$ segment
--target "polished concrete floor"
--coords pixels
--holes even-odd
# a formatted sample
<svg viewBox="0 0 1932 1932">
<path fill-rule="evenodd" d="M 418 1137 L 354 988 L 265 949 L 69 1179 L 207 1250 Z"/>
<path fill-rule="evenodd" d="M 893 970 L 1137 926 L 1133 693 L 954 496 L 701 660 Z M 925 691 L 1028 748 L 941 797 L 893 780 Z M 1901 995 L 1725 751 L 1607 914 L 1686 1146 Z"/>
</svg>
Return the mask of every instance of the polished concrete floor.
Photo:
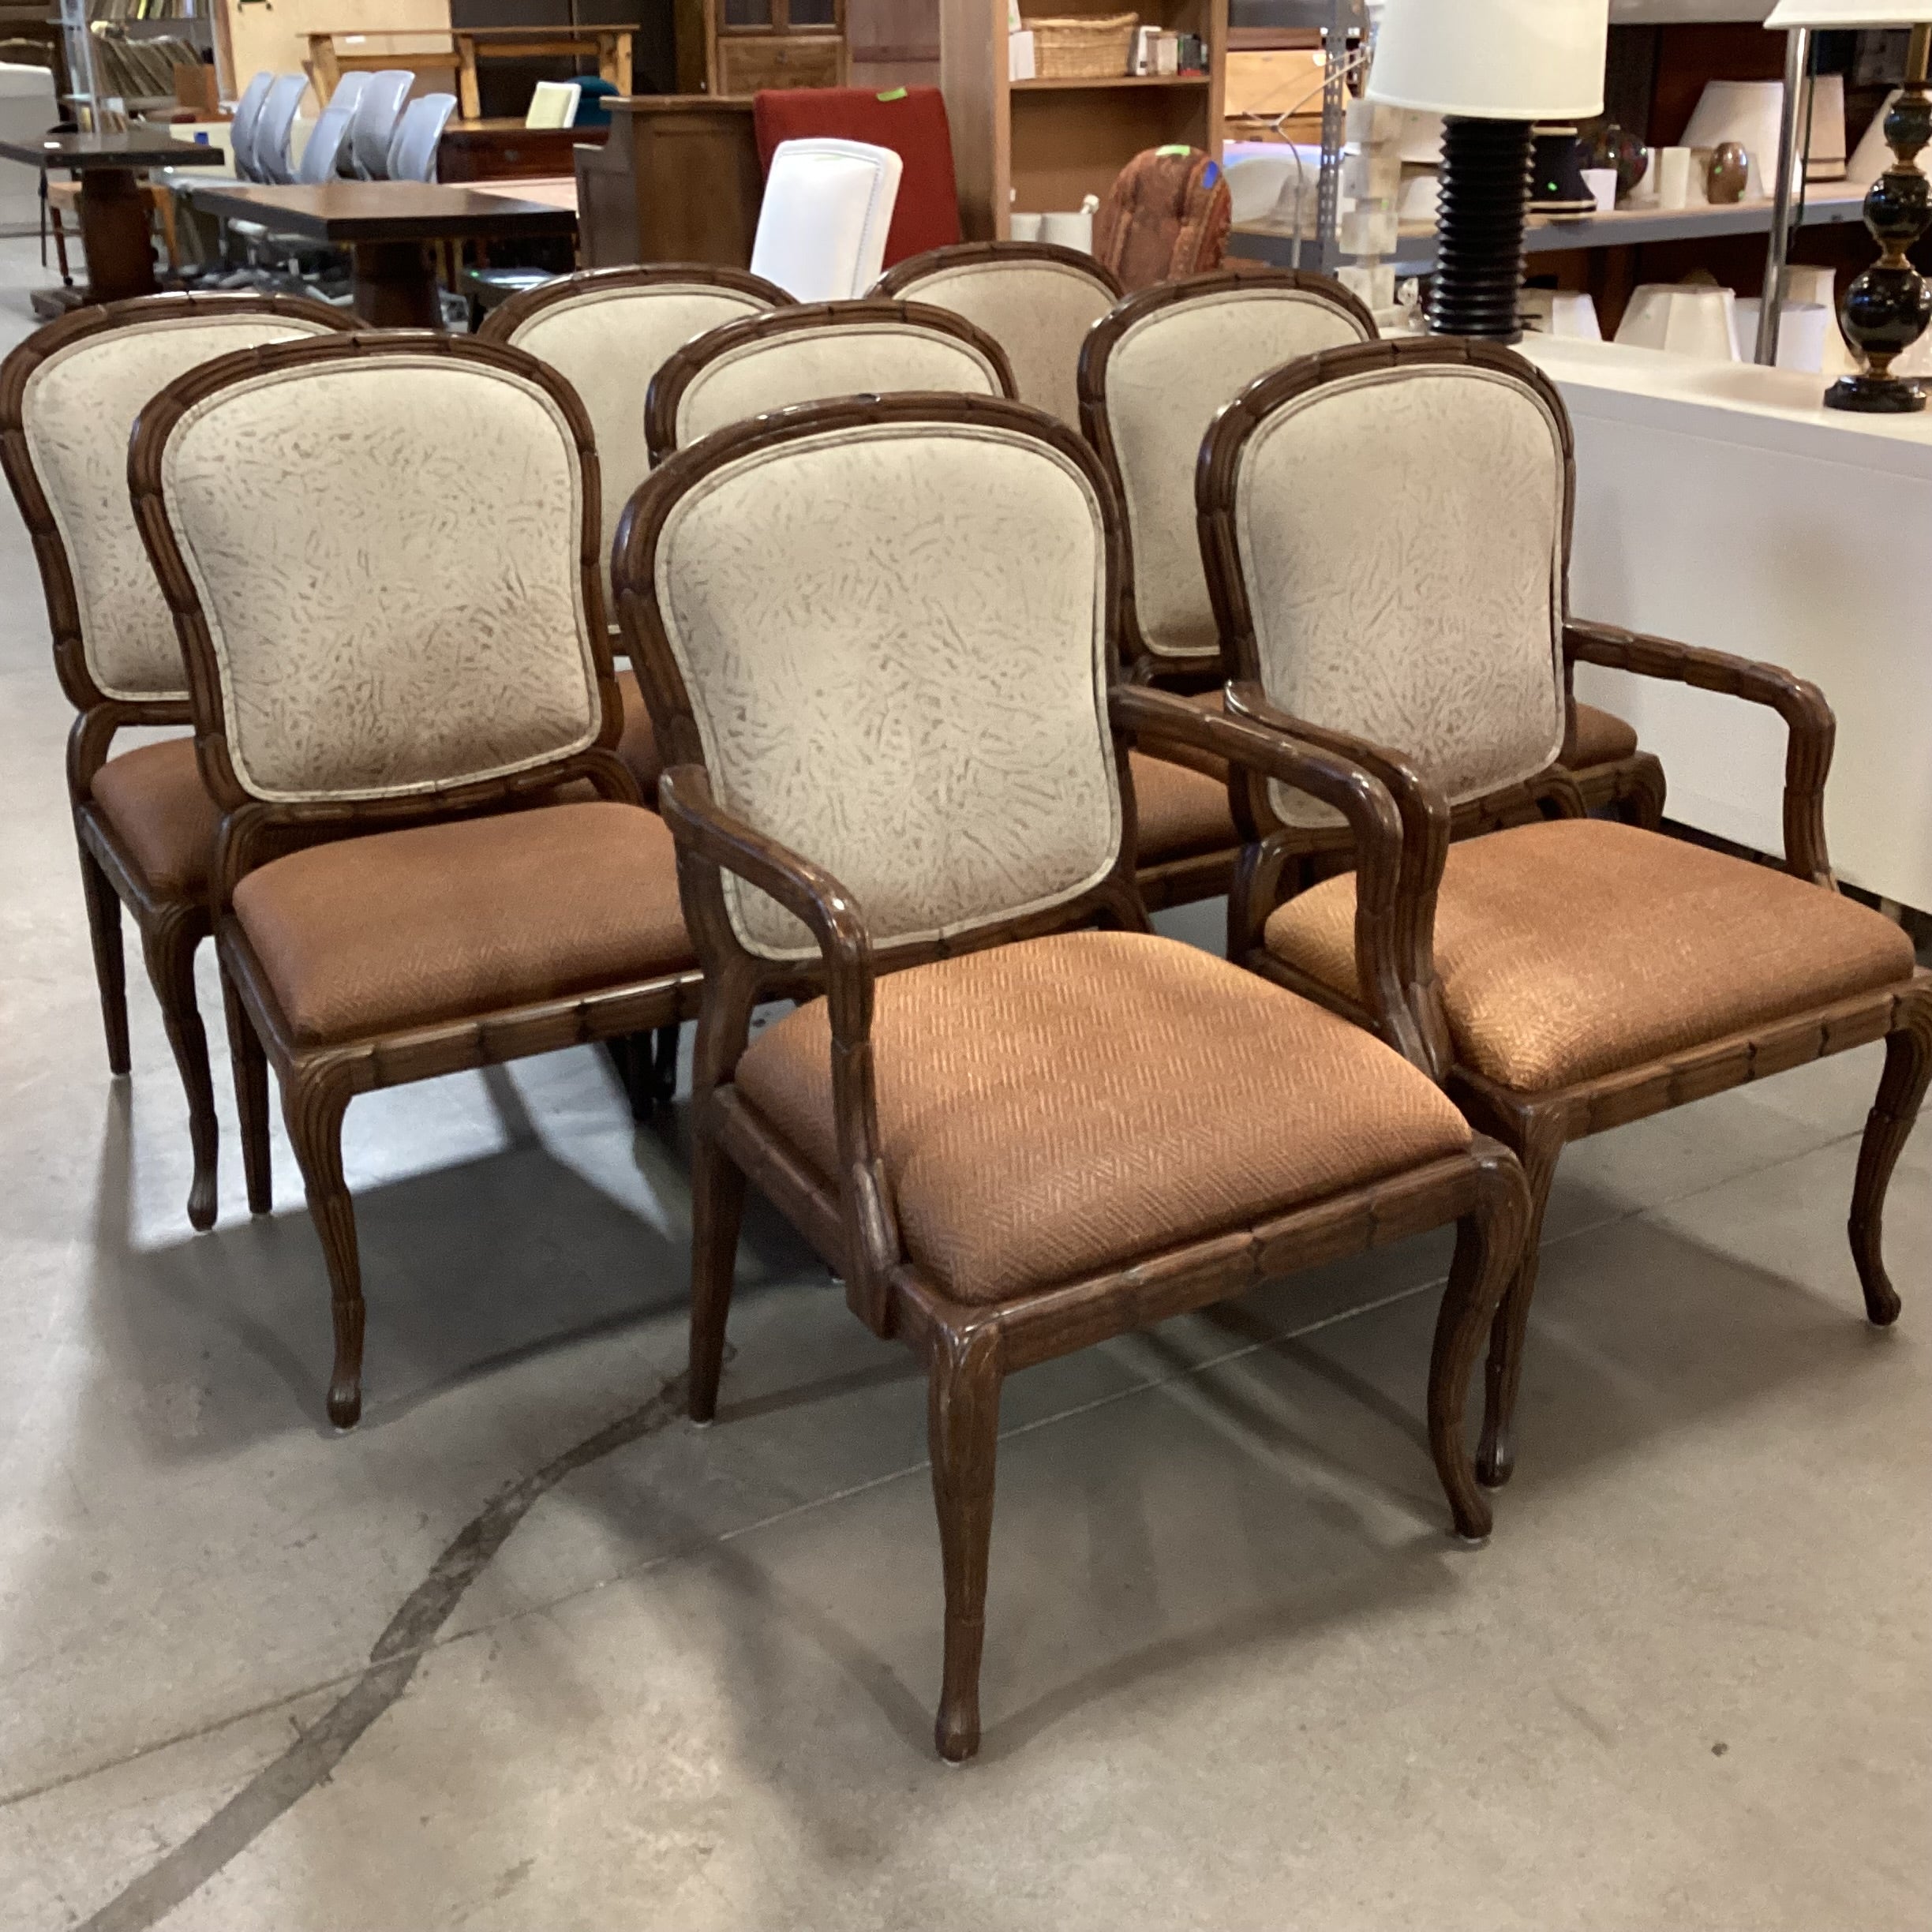
<svg viewBox="0 0 1932 1932">
<path fill-rule="evenodd" d="M 348 1129 L 370 1309 L 365 1421 L 337 1438 L 321 1409 L 330 1342 L 324 1267 L 279 1137 L 275 1215 L 250 1220 L 230 1137 L 216 1230 L 189 1232 L 183 1108 L 151 996 L 133 988 L 134 1077 L 107 1077 L 60 770 L 65 727 L 28 549 L 9 507 L 0 518 L 0 1924 L 12 1927 L 717 1930 L 1578 1932 L 1902 1932 L 1931 1925 L 1932 1135 L 1910 1148 L 1893 1191 L 1890 1254 L 1907 1312 L 1890 1333 L 1866 1327 L 1842 1227 L 1877 1057 L 1866 1050 L 1575 1148 L 1558 1182 L 1526 1378 L 1522 1462 L 1485 1550 L 1454 1548 L 1424 1446 L 1420 1395 L 1444 1246 L 1425 1240 L 1017 1378 L 1005 1400 L 979 1762 L 952 1771 L 930 1754 L 941 1604 L 919 1381 L 905 1354 L 871 1339 L 774 1216 L 751 1219 L 719 1425 L 697 1432 L 677 1413 L 686 1271 L 685 1121 L 635 1132 L 605 1065 L 582 1051 L 358 1102 Z M 0 244 L 8 339 L 24 332 L 29 253 Z"/>
</svg>

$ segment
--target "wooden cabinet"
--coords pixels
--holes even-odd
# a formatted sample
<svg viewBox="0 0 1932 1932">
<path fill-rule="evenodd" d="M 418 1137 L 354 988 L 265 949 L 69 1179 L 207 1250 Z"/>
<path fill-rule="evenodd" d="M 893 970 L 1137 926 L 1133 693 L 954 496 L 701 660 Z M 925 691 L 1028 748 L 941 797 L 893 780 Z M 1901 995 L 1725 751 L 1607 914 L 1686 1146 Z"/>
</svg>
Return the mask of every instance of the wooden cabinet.
<svg viewBox="0 0 1932 1932">
<path fill-rule="evenodd" d="M 581 253 L 586 265 L 597 268 L 635 263 L 699 262 L 748 267 L 763 188 L 749 99 L 682 96 L 635 96 L 612 102 L 610 136 L 602 148 L 575 148 Z"/>
<path fill-rule="evenodd" d="M 844 85 L 848 74 L 844 0 L 684 0 L 679 17 L 680 86 L 724 96 L 747 95 L 762 89 Z"/>
</svg>

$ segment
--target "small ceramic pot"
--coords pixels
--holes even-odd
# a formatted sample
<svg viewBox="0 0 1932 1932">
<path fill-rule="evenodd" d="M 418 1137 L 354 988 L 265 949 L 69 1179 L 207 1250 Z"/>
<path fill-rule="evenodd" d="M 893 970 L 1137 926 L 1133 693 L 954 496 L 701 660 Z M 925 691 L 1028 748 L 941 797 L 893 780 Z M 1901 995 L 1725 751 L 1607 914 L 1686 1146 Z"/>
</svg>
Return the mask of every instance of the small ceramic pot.
<svg viewBox="0 0 1932 1932">
<path fill-rule="evenodd" d="M 1718 205 L 1735 204 L 1743 198 L 1749 179 L 1750 163 L 1748 152 L 1740 143 L 1729 141 L 1717 144 L 1712 151 L 1705 175 L 1709 202 Z"/>
</svg>

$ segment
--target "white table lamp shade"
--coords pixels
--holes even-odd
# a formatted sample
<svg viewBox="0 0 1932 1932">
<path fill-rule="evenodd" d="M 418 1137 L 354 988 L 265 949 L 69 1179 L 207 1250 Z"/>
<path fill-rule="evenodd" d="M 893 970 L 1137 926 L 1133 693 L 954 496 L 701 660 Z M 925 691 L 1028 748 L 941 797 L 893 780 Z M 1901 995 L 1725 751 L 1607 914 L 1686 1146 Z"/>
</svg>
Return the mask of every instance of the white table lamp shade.
<svg viewBox="0 0 1932 1932">
<path fill-rule="evenodd" d="M 1586 118 L 1602 110 L 1609 0 L 1387 0 L 1367 92 L 1371 101 L 1470 118 L 1522 121 Z"/>
<path fill-rule="evenodd" d="M 1932 0 L 1780 0 L 1764 23 L 1767 29 L 1779 30 L 1802 28 L 1844 28 L 1915 25 L 1932 21 Z"/>
</svg>

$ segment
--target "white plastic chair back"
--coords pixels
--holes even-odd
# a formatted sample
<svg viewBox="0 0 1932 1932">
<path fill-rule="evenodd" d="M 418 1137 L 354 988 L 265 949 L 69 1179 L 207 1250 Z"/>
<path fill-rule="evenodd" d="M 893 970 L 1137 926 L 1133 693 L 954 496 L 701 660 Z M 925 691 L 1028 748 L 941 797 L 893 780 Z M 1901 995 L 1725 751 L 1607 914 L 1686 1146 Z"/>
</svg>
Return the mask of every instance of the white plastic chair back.
<svg viewBox="0 0 1932 1932">
<path fill-rule="evenodd" d="M 525 126 L 533 129 L 561 129 L 573 126 L 582 92 L 579 82 L 537 81 L 526 117 Z"/>
<path fill-rule="evenodd" d="M 325 106 L 328 109 L 339 107 L 352 119 L 371 77 L 368 72 L 354 70 L 341 75 Z"/>
<path fill-rule="evenodd" d="M 252 178 L 253 142 L 261 113 L 275 77 L 271 70 L 258 71 L 248 83 L 234 110 L 230 128 L 230 148 L 237 174 Z"/>
<path fill-rule="evenodd" d="M 298 111 L 309 85 L 305 73 L 277 76 L 271 86 L 254 130 L 249 172 L 251 178 L 264 183 L 293 183 L 296 175 L 290 151 L 291 138 Z"/>
<path fill-rule="evenodd" d="M 856 298 L 868 290 L 878 277 L 902 171 L 901 158 L 890 149 L 828 137 L 781 142 L 773 155 L 752 252 L 751 269 L 805 302 Z"/>
<path fill-rule="evenodd" d="M 353 118 L 353 107 L 342 107 L 332 100 L 313 125 L 297 171 L 297 180 L 303 185 L 320 185 L 337 178 Z"/>
<path fill-rule="evenodd" d="M 405 104 L 415 83 L 415 75 L 409 70 L 384 70 L 371 74 L 356 108 L 350 134 L 351 171 L 361 179 L 384 178 L 389 149 Z"/>
<path fill-rule="evenodd" d="M 387 159 L 387 174 L 391 180 L 430 182 L 436 178 L 438 149 L 444 128 L 458 106 L 455 95 L 432 93 L 410 102 L 396 125 Z"/>
</svg>

